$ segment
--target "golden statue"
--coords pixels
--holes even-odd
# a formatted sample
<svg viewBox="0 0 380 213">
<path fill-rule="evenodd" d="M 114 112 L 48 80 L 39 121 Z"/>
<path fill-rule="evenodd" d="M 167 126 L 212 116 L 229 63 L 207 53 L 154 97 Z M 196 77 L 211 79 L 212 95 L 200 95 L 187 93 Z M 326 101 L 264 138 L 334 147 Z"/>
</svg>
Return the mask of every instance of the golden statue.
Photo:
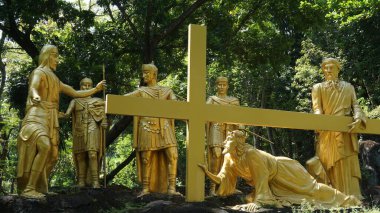
<svg viewBox="0 0 380 213">
<path fill-rule="evenodd" d="M 175 137 L 174 124 L 174 120 L 172 119 L 145 117 L 138 117 L 136 116 L 134 120 L 134 141 L 133 146 L 136 150 L 137 171 L 139 182 L 142 183 L 143 188 L 140 196 L 154 192 L 173 194 L 177 194 L 176 189 L 177 159 L 178 159 L 177 142 Z M 158 70 L 156 66 L 152 64 L 143 64 L 142 67 L 143 80 L 147 85 L 125 95 L 126 96 L 145 98 L 167 100 L 176 100 L 176 96 L 170 88 L 157 85 L 157 74 Z"/>
<path fill-rule="evenodd" d="M 355 91 L 353 86 L 349 83 L 338 79 L 338 76 L 341 66 L 338 60 L 334 58 L 328 58 L 323 60 L 321 65 L 326 81 L 314 85 L 312 89 L 312 96 L 313 110 L 315 114 L 322 114 L 338 116 L 353 116 L 354 123 L 349 124 L 350 130 L 346 132 L 319 131 L 318 142 L 316 148 L 316 154 L 320 161 L 325 171 L 328 180 L 333 187 L 348 195 L 353 195 L 360 199 L 362 198 L 359 183 L 361 175 L 358 157 L 359 152 L 357 135 L 350 132 L 359 127 L 365 128 L 366 117 L 357 102 Z"/>
<path fill-rule="evenodd" d="M 56 46 L 50 45 L 45 45 L 41 50 L 39 57 L 39 65 L 31 74 L 29 78 L 29 88 L 26 106 L 26 114 L 23 120 L 17 143 L 18 155 L 17 177 L 18 187 L 18 191 L 22 196 L 36 198 L 43 198 L 48 191 L 47 179 L 56 163 L 58 159 L 58 150 L 59 136 L 58 131 L 59 127 L 58 120 L 59 95 L 61 92 L 76 98 L 89 96 L 104 89 L 105 81 L 99 82 L 95 88 L 88 90 L 77 91 L 68 85 L 62 83 L 54 73 L 58 64 L 58 50 Z"/>
<path fill-rule="evenodd" d="M 235 130 L 227 136 L 224 147 L 224 160 L 222 168 L 219 174 L 215 175 L 208 171 L 205 165 L 199 165 L 210 179 L 220 186 L 216 192 L 218 196 L 225 196 L 234 193 L 236 182 L 238 177 L 242 177 L 247 183 L 255 188 L 252 193 L 247 196 L 248 206 L 261 206 L 270 205 L 279 207 L 294 204 L 301 204 L 304 200 L 316 206 L 327 207 L 342 207 L 360 205 L 360 200 L 353 196 L 348 196 L 337 190 L 331 187 L 316 181 L 305 169 L 298 161 L 285 157 L 277 157 L 263 151 L 257 149 L 250 145 L 245 143 L 246 137 L 243 131 Z"/>
<path fill-rule="evenodd" d="M 218 174 L 220 170 L 223 163 L 223 158 L 222 154 L 223 148 L 223 143 L 225 140 L 228 132 L 234 130 L 238 129 L 238 125 L 231 124 L 212 122 L 207 123 L 207 128 L 206 132 L 207 136 L 207 153 L 209 170 L 214 174 Z M 217 91 L 217 95 L 209 97 L 206 103 L 208 104 L 227 105 L 232 105 L 239 106 L 240 104 L 238 99 L 227 95 L 228 89 L 228 78 L 224 77 L 218 77 L 216 80 Z M 210 185 L 210 190 L 209 194 L 213 196 L 215 195 L 215 191 L 216 185 L 212 182 Z"/>
<path fill-rule="evenodd" d="M 99 169 L 101 164 L 101 160 L 104 153 L 103 147 L 105 142 L 104 140 L 105 128 L 107 128 L 107 123 L 104 106 L 104 102 L 102 99 L 89 96 L 89 97 L 73 99 L 70 104 L 66 112 L 66 116 L 72 115 L 73 135 L 73 151 L 77 177 L 77 183 L 78 187 L 85 187 L 86 185 L 90 185 L 94 188 L 100 188 L 99 179 Z M 80 81 L 80 90 L 86 90 L 94 88 L 92 80 L 88 78 L 85 78 Z"/>
</svg>

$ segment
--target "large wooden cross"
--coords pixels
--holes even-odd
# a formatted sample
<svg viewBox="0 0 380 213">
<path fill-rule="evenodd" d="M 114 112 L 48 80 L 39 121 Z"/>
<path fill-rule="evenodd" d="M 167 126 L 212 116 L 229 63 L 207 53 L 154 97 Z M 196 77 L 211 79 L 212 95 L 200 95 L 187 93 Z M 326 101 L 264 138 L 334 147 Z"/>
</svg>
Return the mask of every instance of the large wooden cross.
<svg viewBox="0 0 380 213">
<path fill-rule="evenodd" d="M 238 123 L 248 125 L 310 130 L 348 131 L 348 124 L 352 122 L 352 117 L 347 117 L 323 115 L 285 111 L 232 106 L 210 105 L 206 104 L 206 27 L 198 25 L 190 25 L 188 37 L 188 89 L 187 102 L 146 99 L 120 96 L 116 95 L 107 95 L 106 112 L 110 114 L 129 115 L 170 118 L 188 120 L 187 134 L 186 175 L 186 201 L 191 202 L 199 202 L 204 200 L 204 173 L 196 164 L 204 163 L 205 131 L 205 123 L 209 121 L 233 123 Z M 380 134 L 380 120 L 368 120 L 366 129 L 356 131 L 361 133 Z"/>
</svg>

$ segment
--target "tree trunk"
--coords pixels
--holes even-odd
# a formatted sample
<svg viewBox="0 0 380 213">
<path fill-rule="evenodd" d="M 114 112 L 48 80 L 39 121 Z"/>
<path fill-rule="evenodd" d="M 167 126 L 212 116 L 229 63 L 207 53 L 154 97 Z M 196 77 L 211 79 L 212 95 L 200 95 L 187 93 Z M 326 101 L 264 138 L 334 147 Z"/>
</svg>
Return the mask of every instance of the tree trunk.
<svg viewBox="0 0 380 213">
<path fill-rule="evenodd" d="M 2 54 L 4 50 L 4 43 L 6 35 L 3 33 L 1 38 L 0 39 L 0 70 L 1 74 L 0 89 L 0 102 L 2 102 L 2 96 L 4 89 L 5 85 L 6 77 L 5 65 L 2 60 Z"/>
<path fill-rule="evenodd" d="M 116 139 L 127 127 L 127 126 L 131 124 L 133 120 L 133 117 L 131 116 L 123 116 L 120 120 L 116 122 L 107 134 L 106 137 L 106 147 L 110 147 L 108 146 L 113 143 Z"/>
<path fill-rule="evenodd" d="M 266 98 L 267 100 L 266 94 L 267 86 L 266 82 L 270 82 L 266 80 L 264 80 L 264 84 L 262 86 L 261 103 L 261 108 L 265 108 L 266 106 Z M 273 141 L 272 138 L 272 131 L 270 127 L 265 128 L 267 129 L 267 134 L 268 140 Z M 275 155 L 275 149 L 273 144 L 271 143 L 270 142 L 271 154 L 274 155 Z"/>
<path fill-rule="evenodd" d="M 117 174 L 131 162 L 132 162 L 132 161 L 136 156 L 136 151 L 134 150 L 129 156 L 129 157 L 117 166 L 114 170 L 109 173 L 106 177 L 107 184 L 112 181 Z"/>
</svg>

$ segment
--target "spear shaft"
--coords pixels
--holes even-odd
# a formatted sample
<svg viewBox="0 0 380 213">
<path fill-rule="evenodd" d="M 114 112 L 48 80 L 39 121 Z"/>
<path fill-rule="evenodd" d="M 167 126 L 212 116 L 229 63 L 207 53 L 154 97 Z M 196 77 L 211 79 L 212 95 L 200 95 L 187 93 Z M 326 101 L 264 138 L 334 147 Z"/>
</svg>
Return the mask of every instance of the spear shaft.
<svg viewBox="0 0 380 213">
<path fill-rule="evenodd" d="M 106 139 L 106 130 L 107 129 L 103 128 L 103 132 L 102 136 L 103 144 L 103 174 L 104 188 L 106 188 L 107 183 L 106 178 L 107 174 L 106 157 Z M 105 65 L 103 64 L 102 70 L 103 76 L 103 80 L 105 80 Z M 104 87 L 103 90 L 103 100 L 106 101 L 106 92 Z"/>
</svg>

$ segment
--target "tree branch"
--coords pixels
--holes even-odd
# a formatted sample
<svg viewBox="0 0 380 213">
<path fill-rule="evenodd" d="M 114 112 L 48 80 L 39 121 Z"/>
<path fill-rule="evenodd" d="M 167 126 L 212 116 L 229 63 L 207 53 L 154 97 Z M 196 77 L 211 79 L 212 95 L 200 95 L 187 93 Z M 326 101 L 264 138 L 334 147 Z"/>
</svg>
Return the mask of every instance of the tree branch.
<svg viewBox="0 0 380 213">
<path fill-rule="evenodd" d="M 255 3 L 248 12 L 248 13 L 244 15 L 244 16 L 241 20 L 237 27 L 235 29 L 232 34 L 233 35 L 232 37 L 236 36 L 236 35 L 245 25 L 256 12 L 261 6 L 262 5 L 262 1 L 256 1 L 256 5 Z"/>
<path fill-rule="evenodd" d="M 121 163 L 112 171 L 108 174 L 107 174 L 106 178 L 107 184 L 112 181 L 117 174 L 131 162 L 132 162 L 132 161 L 136 156 L 136 151 L 134 150 L 129 156 L 128 158 Z"/>
<path fill-rule="evenodd" d="M 133 35 L 135 38 L 136 40 L 138 37 L 138 31 L 136 27 L 131 20 L 130 16 L 126 14 L 126 8 L 122 5 L 121 5 L 120 1 L 112 1 L 113 4 L 116 5 L 119 10 L 121 14 L 122 22 L 128 22 L 129 26 L 130 26 L 133 33 Z"/>
<path fill-rule="evenodd" d="M 106 9 L 113 23 L 114 21 L 115 23 L 115 18 L 114 17 L 111 9 L 109 4 L 107 4 L 106 7 Z"/>
<path fill-rule="evenodd" d="M 2 35 L 0 39 L 0 70 L 1 74 L 0 91 L 0 100 L 2 100 L 2 95 L 4 90 L 6 78 L 5 63 L 3 63 L 2 58 L 2 54 L 4 50 L 4 43 L 6 36 L 5 32 L 4 34 L 3 32 Z"/>
<path fill-rule="evenodd" d="M 12 39 L 25 50 L 30 57 L 37 63 L 37 59 L 39 52 L 35 45 L 27 34 L 20 31 L 15 21 L 14 14 L 12 13 L 13 11 L 11 7 L 11 1 L 7 0 L 6 3 L 8 19 L 5 23 L 5 24 L 0 26 L 0 27 L 7 36 Z M 9 26 L 6 27 L 7 23 Z"/>
<path fill-rule="evenodd" d="M 201 6 L 208 0 L 198 0 L 195 2 L 185 11 L 173 22 L 164 30 L 162 32 L 164 33 L 158 34 L 154 39 L 153 37 L 153 42 L 157 44 L 158 43 L 162 40 L 168 35 L 170 34 L 178 28 L 186 19 L 187 18 L 194 13 L 194 11 L 198 9 Z"/>
<path fill-rule="evenodd" d="M 127 126 L 131 124 L 133 120 L 133 117 L 131 116 L 123 116 L 120 120 L 116 122 L 113 126 L 108 132 L 106 136 L 106 147 L 110 147 L 108 146 L 113 143 L 116 139 L 127 127 Z"/>
</svg>

